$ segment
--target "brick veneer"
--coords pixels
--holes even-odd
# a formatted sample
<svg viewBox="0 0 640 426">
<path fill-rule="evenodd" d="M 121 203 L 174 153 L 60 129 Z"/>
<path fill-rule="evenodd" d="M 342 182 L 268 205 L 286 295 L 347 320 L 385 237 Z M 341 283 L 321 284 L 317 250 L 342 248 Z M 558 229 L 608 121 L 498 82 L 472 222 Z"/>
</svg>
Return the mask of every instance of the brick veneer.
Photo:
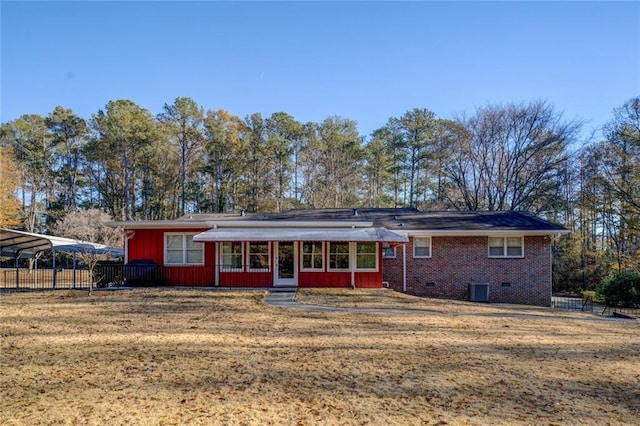
<svg viewBox="0 0 640 426">
<path fill-rule="evenodd" d="M 468 284 L 473 283 L 489 283 L 489 302 L 514 303 L 545 306 L 550 306 L 552 285 L 551 280 L 551 240 L 547 237 L 524 237 L 524 258 L 488 258 L 488 237 L 432 237 L 432 258 L 413 258 L 413 237 L 406 246 L 407 262 L 407 293 L 416 295 L 460 299 L 468 299 Z M 384 258 L 384 281 L 389 282 L 390 288 L 403 292 L 403 247 L 396 248 L 396 258 Z"/>
</svg>

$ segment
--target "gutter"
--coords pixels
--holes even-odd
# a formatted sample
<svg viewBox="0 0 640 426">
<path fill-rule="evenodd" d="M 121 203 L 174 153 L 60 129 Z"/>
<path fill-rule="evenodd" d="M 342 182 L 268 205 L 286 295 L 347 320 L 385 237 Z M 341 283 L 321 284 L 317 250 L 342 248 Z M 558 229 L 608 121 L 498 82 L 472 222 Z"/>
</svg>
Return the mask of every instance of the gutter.
<svg viewBox="0 0 640 426">
<path fill-rule="evenodd" d="M 407 244 L 403 244 L 403 264 L 402 268 L 403 284 L 403 292 L 406 293 L 407 291 L 407 252 L 406 248 Z"/>
<path fill-rule="evenodd" d="M 199 228 L 299 228 L 352 228 L 373 227 L 373 221 L 337 221 L 333 220 L 321 221 L 290 221 L 284 220 L 272 221 L 266 220 L 262 221 L 258 220 L 208 220 L 204 221 L 196 220 L 161 220 L 159 221 L 116 221 L 108 222 L 107 225 L 111 227 L 121 227 L 125 229 L 162 229 L 167 228 L 180 229 L 184 228 L 188 229 Z"/>
</svg>

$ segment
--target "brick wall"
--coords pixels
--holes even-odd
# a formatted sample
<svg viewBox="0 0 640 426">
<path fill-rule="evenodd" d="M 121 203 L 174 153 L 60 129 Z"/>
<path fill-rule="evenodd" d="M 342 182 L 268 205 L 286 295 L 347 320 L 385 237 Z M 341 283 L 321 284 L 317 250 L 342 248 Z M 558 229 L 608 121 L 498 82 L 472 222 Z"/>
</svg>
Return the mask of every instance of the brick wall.
<svg viewBox="0 0 640 426">
<path fill-rule="evenodd" d="M 407 293 L 415 295 L 459 299 L 468 299 L 468 284 L 473 283 L 489 283 L 489 302 L 528 304 L 532 305 L 551 306 L 551 241 L 546 237 L 524 237 L 524 258 L 488 258 L 488 237 L 484 237 L 432 237 L 431 258 L 413 258 L 413 237 L 406 246 L 407 284 Z M 396 248 L 396 258 L 384 258 L 384 281 L 389 282 L 390 288 L 403 292 L 403 246 Z"/>
</svg>

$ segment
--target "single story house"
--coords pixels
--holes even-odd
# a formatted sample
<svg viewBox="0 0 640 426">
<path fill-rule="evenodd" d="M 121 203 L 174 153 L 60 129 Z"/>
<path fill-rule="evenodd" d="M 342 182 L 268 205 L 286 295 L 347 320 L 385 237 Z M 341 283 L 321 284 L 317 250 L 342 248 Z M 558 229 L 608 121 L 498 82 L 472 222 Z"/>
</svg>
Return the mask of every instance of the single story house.
<svg viewBox="0 0 640 426">
<path fill-rule="evenodd" d="M 281 213 L 197 214 L 186 215 L 176 220 L 111 222 L 111 225 L 123 228 L 127 237 L 125 245 L 125 263 L 137 261 L 153 262 L 163 268 L 166 284 L 180 286 L 259 287 L 297 287 L 388 288 L 416 295 L 550 306 L 552 285 L 551 262 L 551 238 L 567 229 L 527 213 L 510 211 L 492 212 L 427 212 L 406 208 L 362 208 L 358 209 L 306 209 L 285 211 Z"/>
</svg>

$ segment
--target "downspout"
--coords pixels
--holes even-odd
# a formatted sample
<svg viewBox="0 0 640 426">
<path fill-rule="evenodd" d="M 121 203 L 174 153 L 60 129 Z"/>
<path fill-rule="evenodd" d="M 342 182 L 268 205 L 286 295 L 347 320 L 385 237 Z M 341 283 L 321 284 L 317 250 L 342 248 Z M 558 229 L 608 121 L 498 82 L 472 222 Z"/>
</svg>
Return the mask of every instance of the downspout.
<svg viewBox="0 0 640 426">
<path fill-rule="evenodd" d="M 214 257 L 214 285 L 215 287 L 219 287 L 219 270 L 220 268 L 219 261 L 221 258 L 219 250 L 220 246 L 220 242 L 215 242 L 214 245 L 214 252 L 215 250 Z"/>
<path fill-rule="evenodd" d="M 128 252 L 129 254 L 128 242 L 130 238 L 125 232 L 124 239 L 124 263 L 125 265 L 128 264 Z M 74 256 L 74 260 L 75 262 L 75 258 Z"/>
<path fill-rule="evenodd" d="M 553 306 L 553 244 L 552 246 L 553 240 L 553 236 L 548 236 L 544 238 L 550 241 L 549 242 L 548 248 L 549 246 L 549 282 L 551 285 L 549 299 L 550 302 L 549 306 Z M 584 268 L 583 270 L 583 275 L 584 273 Z"/>
<path fill-rule="evenodd" d="M 357 252 L 357 247 L 356 249 L 357 242 L 349 242 L 349 257 L 351 273 L 351 288 L 354 289 L 356 288 L 355 281 L 355 272 Z M 358 214 L 357 209 L 354 209 L 354 215 L 357 216 Z M 351 225 L 351 229 L 355 229 L 355 225 Z"/>
<path fill-rule="evenodd" d="M 406 258 L 407 254 L 406 245 L 408 244 L 403 244 L 403 262 L 402 266 L 403 286 L 403 292 L 406 293 L 407 291 L 407 262 Z"/>
</svg>

